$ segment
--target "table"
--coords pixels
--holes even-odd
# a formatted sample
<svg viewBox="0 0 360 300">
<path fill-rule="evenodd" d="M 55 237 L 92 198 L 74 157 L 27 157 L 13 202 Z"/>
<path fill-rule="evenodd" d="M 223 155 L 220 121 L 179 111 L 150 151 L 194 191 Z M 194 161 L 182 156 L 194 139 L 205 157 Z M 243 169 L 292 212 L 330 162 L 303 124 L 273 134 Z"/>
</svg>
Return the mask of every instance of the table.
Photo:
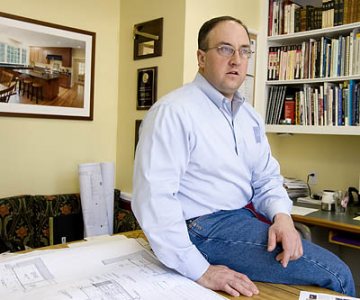
<svg viewBox="0 0 360 300">
<path fill-rule="evenodd" d="M 261 293 L 250 298 L 245 296 L 235 297 L 231 297 L 224 293 L 218 293 L 229 299 L 239 299 L 270 300 L 298 300 L 299 298 L 300 291 L 310 291 L 320 293 L 325 293 L 335 295 L 342 295 L 338 293 L 327 289 L 314 286 L 305 286 L 293 285 L 275 284 L 259 282 L 255 282 Z M 137 230 L 135 231 L 121 233 L 129 238 L 146 238 L 141 230 Z"/>
<path fill-rule="evenodd" d="M 42 94 L 44 99 L 51 100 L 57 97 L 59 92 L 59 74 L 52 74 L 39 71 L 35 71 L 30 69 L 15 69 L 12 71 L 16 72 L 21 75 L 26 75 L 31 77 L 37 81 L 38 82 L 42 84 L 43 88 Z"/>
<path fill-rule="evenodd" d="M 294 221 L 309 225 L 314 225 L 331 229 L 360 234 L 360 221 L 352 219 L 355 217 L 355 213 L 360 211 L 360 207 L 349 207 L 346 213 L 340 213 L 324 211 L 320 210 L 320 207 L 315 207 L 319 209 L 318 211 L 309 214 L 304 216 L 298 215 L 291 215 Z M 300 206 L 304 206 L 306 205 L 298 205 Z"/>
</svg>

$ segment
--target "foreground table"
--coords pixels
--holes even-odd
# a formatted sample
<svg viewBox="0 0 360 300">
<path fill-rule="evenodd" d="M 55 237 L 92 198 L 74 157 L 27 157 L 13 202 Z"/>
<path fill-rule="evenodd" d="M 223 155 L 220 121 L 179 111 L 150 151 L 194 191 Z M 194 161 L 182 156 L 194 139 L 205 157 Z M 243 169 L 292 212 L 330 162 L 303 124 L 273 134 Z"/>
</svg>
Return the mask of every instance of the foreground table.
<svg viewBox="0 0 360 300">
<path fill-rule="evenodd" d="M 314 286 L 303 286 L 293 285 L 275 284 L 259 282 L 255 282 L 261 293 L 250 298 L 243 296 L 237 297 L 233 297 L 229 296 L 224 293 L 218 293 L 229 299 L 243 299 L 266 300 L 299 300 L 300 291 L 309 291 L 319 293 L 323 293 L 337 295 L 342 295 L 335 292 L 327 289 L 321 288 Z M 130 238 L 146 238 L 141 230 L 136 231 L 126 232 L 122 234 Z"/>
</svg>

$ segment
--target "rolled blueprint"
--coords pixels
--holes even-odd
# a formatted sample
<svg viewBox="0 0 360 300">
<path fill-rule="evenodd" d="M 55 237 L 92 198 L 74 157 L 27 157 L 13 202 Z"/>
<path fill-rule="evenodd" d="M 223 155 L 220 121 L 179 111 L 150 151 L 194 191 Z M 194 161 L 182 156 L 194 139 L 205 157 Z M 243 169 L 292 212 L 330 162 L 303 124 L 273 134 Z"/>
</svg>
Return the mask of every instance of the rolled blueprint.
<svg viewBox="0 0 360 300">
<path fill-rule="evenodd" d="M 114 202 L 114 167 L 113 163 L 87 163 L 79 165 L 80 194 L 84 223 L 84 236 L 87 237 L 108 234 L 113 234 Z"/>
</svg>

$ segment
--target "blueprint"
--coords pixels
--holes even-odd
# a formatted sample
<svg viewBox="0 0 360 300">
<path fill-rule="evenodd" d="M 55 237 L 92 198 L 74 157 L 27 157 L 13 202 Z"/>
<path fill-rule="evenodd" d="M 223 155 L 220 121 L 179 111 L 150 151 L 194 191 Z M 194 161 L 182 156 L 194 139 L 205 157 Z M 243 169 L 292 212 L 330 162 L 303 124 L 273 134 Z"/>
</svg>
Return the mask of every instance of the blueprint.
<svg viewBox="0 0 360 300">
<path fill-rule="evenodd" d="M 165 267 L 150 252 L 146 250 L 134 239 L 117 239 L 99 243 L 91 243 L 88 247 L 85 242 L 83 246 L 44 252 L 37 255 L 20 255 L 16 258 L 11 259 L 0 262 L 0 299 L 32 299 L 79 300 L 112 299 L 127 300 L 140 299 L 149 300 L 156 299 L 177 300 L 204 299 L 225 299 L 217 294 L 196 284 L 192 281 Z"/>
</svg>

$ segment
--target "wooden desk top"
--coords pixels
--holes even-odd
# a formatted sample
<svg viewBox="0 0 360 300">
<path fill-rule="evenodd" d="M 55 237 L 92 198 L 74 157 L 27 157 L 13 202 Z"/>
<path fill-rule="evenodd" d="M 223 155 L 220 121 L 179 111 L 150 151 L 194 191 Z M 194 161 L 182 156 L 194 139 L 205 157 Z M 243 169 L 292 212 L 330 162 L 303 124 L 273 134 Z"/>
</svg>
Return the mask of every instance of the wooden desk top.
<svg viewBox="0 0 360 300">
<path fill-rule="evenodd" d="M 219 294 L 229 299 L 238 299 L 269 300 L 299 300 L 300 291 L 308 291 L 320 293 L 324 293 L 336 295 L 342 295 L 330 290 L 314 286 L 305 286 L 291 285 L 275 284 L 260 282 L 255 282 L 261 293 L 250 298 L 245 296 L 235 297 L 231 297 L 224 293 L 219 292 Z M 123 233 L 126 237 L 131 238 L 146 238 L 141 230 L 137 230 L 135 231 L 127 232 Z"/>
<path fill-rule="evenodd" d="M 325 227 L 331 229 L 340 230 L 360 234 L 360 221 L 352 219 L 355 217 L 355 212 L 359 211 L 360 209 L 359 207 L 350 207 L 346 213 L 340 213 L 323 211 L 319 209 L 318 211 L 309 214 L 304 216 L 298 215 L 291 215 L 294 221 L 306 224 L 312 225 L 316 225 L 321 227 Z"/>
</svg>

